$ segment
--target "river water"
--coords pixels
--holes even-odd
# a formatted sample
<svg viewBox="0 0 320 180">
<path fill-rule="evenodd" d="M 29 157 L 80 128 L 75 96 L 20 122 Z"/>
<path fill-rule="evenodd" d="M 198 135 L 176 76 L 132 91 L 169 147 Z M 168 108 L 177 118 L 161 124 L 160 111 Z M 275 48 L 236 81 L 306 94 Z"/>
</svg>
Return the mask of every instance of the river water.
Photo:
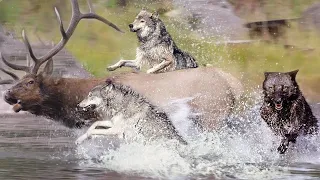
<svg viewBox="0 0 320 180">
<path fill-rule="evenodd" d="M 190 123 L 185 119 L 188 109 L 184 104 L 176 105 L 172 118 L 177 128 L 190 143 L 186 146 L 178 145 L 173 141 L 159 141 L 146 145 L 138 142 L 132 143 L 120 143 L 116 139 L 99 137 L 87 141 L 78 146 L 73 142 L 86 130 L 69 129 L 51 120 L 21 112 L 17 114 L 13 113 L 9 105 L 0 100 L 0 178 L 5 180 L 16 179 L 105 179 L 174 179 L 182 180 L 187 179 L 294 179 L 320 179 L 320 143 L 319 136 L 299 138 L 295 146 L 291 146 L 286 155 L 279 155 L 276 151 L 279 141 L 262 120 L 259 115 L 260 100 L 261 94 L 253 93 L 250 98 L 255 102 L 251 105 L 243 104 L 248 107 L 242 112 L 234 115 L 228 121 L 228 126 L 222 128 L 218 131 L 205 134 L 194 133 L 190 127 Z M 311 105 L 316 116 L 320 120 L 320 103 Z M 190 11 L 205 12 L 204 10 L 198 10 L 199 6 L 194 6 Z M 211 21 L 205 21 L 210 25 Z"/>
<path fill-rule="evenodd" d="M 263 122 L 259 116 L 259 100 L 256 104 L 248 107 L 244 112 L 229 119 L 229 127 L 223 127 L 219 131 L 204 135 L 190 132 L 190 124 L 183 118 L 188 110 L 183 105 L 177 106 L 172 117 L 175 124 L 179 130 L 189 142 L 189 146 L 181 146 L 169 141 L 164 142 L 160 141 L 147 145 L 138 142 L 134 143 L 119 143 L 116 139 L 99 137 L 89 140 L 78 146 L 74 144 L 75 139 L 85 130 L 68 129 L 50 120 L 25 113 L 14 114 L 9 111 L 9 106 L 0 100 L 1 111 L 0 116 L 0 179 L 314 179 L 320 178 L 320 142 L 319 137 L 303 137 L 299 139 L 296 145 L 291 147 L 285 155 L 279 155 L 276 151 L 279 139 L 273 136 L 270 130 Z M 313 109 L 317 117 L 320 118 L 320 104 L 313 104 Z"/>
</svg>

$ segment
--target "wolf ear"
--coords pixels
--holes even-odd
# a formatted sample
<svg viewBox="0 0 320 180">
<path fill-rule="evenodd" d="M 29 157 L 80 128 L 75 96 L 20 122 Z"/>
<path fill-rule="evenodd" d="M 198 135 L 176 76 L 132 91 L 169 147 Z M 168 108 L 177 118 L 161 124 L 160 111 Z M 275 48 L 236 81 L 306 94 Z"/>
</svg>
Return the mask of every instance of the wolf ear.
<svg viewBox="0 0 320 180">
<path fill-rule="evenodd" d="M 151 16 L 152 18 L 157 20 L 159 17 L 159 13 L 157 12 L 155 12 L 151 14 Z"/>
<path fill-rule="evenodd" d="M 107 78 L 105 82 L 106 84 L 107 85 L 103 86 L 109 90 L 111 90 L 115 87 L 114 86 L 112 79 L 108 78 L 108 80 Z"/>
<path fill-rule="evenodd" d="M 270 74 L 273 74 L 270 72 L 264 72 L 264 75 L 266 79 Z"/>
<path fill-rule="evenodd" d="M 107 85 L 111 84 L 112 82 L 113 81 L 109 78 L 107 78 L 105 82 Z"/>
<path fill-rule="evenodd" d="M 298 68 L 297 70 L 295 70 L 287 73 L 292 77 L 290 78 L 295 79 L 297 74 L 299 70 Z"/>
</svg>

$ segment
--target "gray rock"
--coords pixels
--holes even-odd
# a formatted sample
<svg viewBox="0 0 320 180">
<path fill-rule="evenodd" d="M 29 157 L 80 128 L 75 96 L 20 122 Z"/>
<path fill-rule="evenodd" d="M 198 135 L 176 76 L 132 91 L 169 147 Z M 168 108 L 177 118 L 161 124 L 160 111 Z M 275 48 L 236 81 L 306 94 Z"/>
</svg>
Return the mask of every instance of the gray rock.
<svg viewBox="0 0 320 180">
<path fill-rule="evenodd" d="M 320 31 L 320 2 L 316 2 L 318 3 L 315 3 L 305 10 L 302 14 L 302 27 L 309 29 L 314 28 Z"/>
<path fill-rule="evenodd" d="M 225 0 L 174 0 L 174 5 L 178 10 L 173 11 L 168 13 L 169 16 L 177 16 L 190 24 L 192 28 L 204 36 L 214 36 L 229 40 L 244 39 L 248 32 L 248 29 L 244 27 L 244 21 L 233 13 L 233 8 L 230 3 Z"/>
</svg>

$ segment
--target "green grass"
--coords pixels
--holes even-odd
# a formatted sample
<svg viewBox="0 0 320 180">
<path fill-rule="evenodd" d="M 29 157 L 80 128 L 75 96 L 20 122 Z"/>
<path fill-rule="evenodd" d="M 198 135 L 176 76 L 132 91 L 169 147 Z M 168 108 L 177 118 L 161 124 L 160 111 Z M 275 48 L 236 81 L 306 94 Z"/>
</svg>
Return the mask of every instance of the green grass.
<svg viewBox="0 0 320 180">
<path fill-rule="evenodd" d="M 288 44 L 293 44 L 300 48 L 315 48 L 310 52 L 305 52 L 301 50 L 288 50 L 283 48 L 281 44 L 256 43 L 248 45 L 230 46 L 215 45 L 216 39 L 202 39 L 188 29 L 183 25 L 162 15 L 161 16 L 173 38 L 178 46 L 194 55 L 200 64 L 210 63 L 231 73 L 242 80 L 248 90 L 261 84 L 264 71 L 290 71 L 296 69 L 300 69 L 297 79 L 304 93 L 311 101 L 320 102 L 320 75 L 319 71 L 320 67 L 320 40 L 317 33 L 308 33 L 300 30 L 296 24 L 288 31 Z M 116 7 L 110 0 L 110 4 L 104 4 L 95 9 L 97 13 L 105 17 L 119 26 L 126 33 L 122 34 L 107 26 L 97 21 L 91 21 L 83 20 L 79 25 L 66 47 L 85 67 L 89 71 L 96 76 L 101 77 L 110 73 L 104 68 L 116 62 L 121 58 L 126 59 L 134 59 L 137 42 L 135 34 L 128 31 L 128 24 L 132 22 L 134 18 L 144 4 L 132 3 L 125 9 Z M 39 17 L 39 14 L 28 14 L 21 22 L 17 18 L 10 21 L 20 25 L 15 29 L 20 33 L 21 27 L 25 27 L 31 33 L 35 26 L 43 26 L 39 31 L 39 35 L 43 38 L 49 40 L 59 41 L 60 37 L 58 26 L 52 7 L 47 7 L 39 12 L 46 13 L 47 18 Z M 153 0 L 147 8 L 152 10 L 159 9 L 164 10 L 171 7 Z M 65 6 L 61 12 L 66 27 L 70 17 L 70 6 Z M 29 33 L 30 38 L 33 42 L 37 39 Z M 130 69 L 121 69 L 121 71 L 127 71 Z M 80 5 L 85 8 L 85 3 Z"/>
</svg>

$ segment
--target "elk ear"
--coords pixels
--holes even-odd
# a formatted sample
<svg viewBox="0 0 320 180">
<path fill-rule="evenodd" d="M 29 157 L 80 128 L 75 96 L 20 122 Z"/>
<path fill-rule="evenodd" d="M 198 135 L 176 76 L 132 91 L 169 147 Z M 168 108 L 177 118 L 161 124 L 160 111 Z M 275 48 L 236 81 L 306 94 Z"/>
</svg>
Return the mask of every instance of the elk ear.
<svg viewBox="0 0 320 180">
<path fill-rule="evenodd" d="M 151 17 L 156 20 L 160 19 L 159 18 L 159 13 L 157 12 L 155 12 L 151 14 Z"/>
<path fill-rule="evenodd" d="M 291 76 L 292 79 L 296 79 L 296 76 L 299 70 L 298 68 L 297 70 L 291 71 L 287 73 Z"/>
<path fill-rule="evenodd" d="M 51 57 L 47 62 L 44 68 L 43 73 L 44 76 L 51 76 L 53 72 L 53 60 Z"/>
</svg>

